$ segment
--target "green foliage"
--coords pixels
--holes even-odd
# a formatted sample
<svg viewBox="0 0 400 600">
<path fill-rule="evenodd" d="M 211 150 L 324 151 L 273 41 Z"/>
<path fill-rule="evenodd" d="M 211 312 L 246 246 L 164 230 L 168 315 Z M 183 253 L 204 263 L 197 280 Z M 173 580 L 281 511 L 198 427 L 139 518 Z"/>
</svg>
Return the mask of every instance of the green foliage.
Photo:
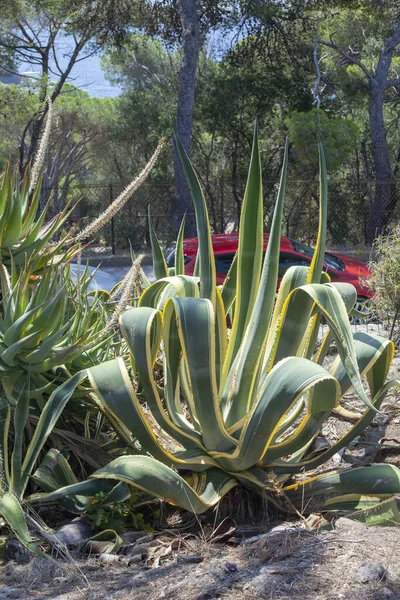
<svg viewBox="0 0 400 600">
<path fill-rule="evenodd" d="M 391 232 L 386 235 L 379 237 L 375 242 L 373 248 L 374 259 L 369 263 L 369 267 L 371 274 L 368 280 L 368 284 L 375 293 L 371 301 L 371 306 L 384 321 L 390 321 L 390 338 L 396 341 L 399 339 L 400 297 L 400 226 L 396 226 Z"/>
<path fill-rule="evenodd" d="M 289 134 L 297 154 L 297 159 L 300 164 L 310 170 L 316 169 L 318 164 L 318 154 L 315 144 L 315 139 L 319 139 L 324 147 L 328 170 L 338 170 L 354 150 L 355 144 L 358 134 L 358 125 L 349 118 L 341 117 L 330 117 L 320 109 L 313 109 L 306 113 L 294 112 L 287 120 Z"/>
<path fill-rule="evenodd" d="M 88 509 L 85 513 L 92 523 L 92 527 L 95 532 L 104 529 L 111 529 L 117 532 L 121 531 L 123 527 L 133 527 L 134 529 L 151 532 L 152 528 L 145 520 L 143 514 L 135 511 L 135 505 L 140 501 L 140 493 L 131 487 L 129 498 L 123 502 L 115 503 L 108 505 L 106 504 L 108 494 L 104 492 L 99 492 L 95 494 Z"/>
</svg>

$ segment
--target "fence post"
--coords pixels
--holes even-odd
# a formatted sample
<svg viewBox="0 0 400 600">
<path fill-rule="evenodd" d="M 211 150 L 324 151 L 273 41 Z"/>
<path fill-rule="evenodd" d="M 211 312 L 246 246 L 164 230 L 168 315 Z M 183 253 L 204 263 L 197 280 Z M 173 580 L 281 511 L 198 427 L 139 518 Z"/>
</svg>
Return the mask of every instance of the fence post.
<svg viewBox="0 0 400 600">
<path fill-rule="evenodd" d="M 114 255 L 116 254 L 115 243 L 115 228 L 114 217 L 112 217 L 110 222 L 111 234 L 111 242 L 112 254 Z M 109 185 L 109 194 L 110 206 L 112 203 L 114 198 L 113 193 L 113 186 L 111 182 Z"/>
</svg>

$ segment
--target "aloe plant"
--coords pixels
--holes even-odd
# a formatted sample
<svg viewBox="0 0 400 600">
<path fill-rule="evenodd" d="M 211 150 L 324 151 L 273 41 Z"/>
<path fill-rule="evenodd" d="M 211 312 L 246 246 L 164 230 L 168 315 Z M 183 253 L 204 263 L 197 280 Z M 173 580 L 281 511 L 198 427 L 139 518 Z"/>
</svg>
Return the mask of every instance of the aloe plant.
<svg viewBox="0 0 400 600">
<path fill-rule="evenodd" d="M 389 389 L 400 382 L 386 380 L 394 349 L 390 340 L 359 333 L 352 336 L 348 316 L 356 301 L 356 290 L 349 284 L 333 284 L 322 271 L 325 246 L 327 211 L 327 177 L 323 150 L 320 144 L 320 223 L 315 253 L 310 267 L 292 267 L 286 272 L 276 298 L 281 224 L 288 157 L 287 145 L 267 250 L 263 261 L 263 211 L 260 156 L 256 131 L 242 211 L 237 256 L 221 292 L 216 285 L 215 266 L 206 205 L 197 177 L 179 141 L 178 148 L 194 202 L 198 233 L 198 278 L 185 276 L 178 246 L 175 275 L 169 277 L 158 250 L 159 279 L 142 293 L 138 307 L 125 312 L 120 319 L 121 331 L 130 350 L 132 370 L 138 381 L 133 381 L 122 357 L 87 369 L 87 373 L 98 402 L 129 446 L 136 437 L 143 455 L 121 455 L 89 478 L 41 496 L 40 502 L 51 502 L 67 495 L 90 495 L 95 484 L 110 480 L 130 484 L 198 514 L 213 506 L 233 487 L 241 484 L 263 493 L 280 506 L 319 494 L 339 492 L 344 506 L 348 492 L 382 499 L 400 491 L 400 471 L 391 465 L 374 465 L 368 468 L 339 471 L 298 480 L 295 475 L 316 469 L 357 436 L 373 419 Z M 366 407 L 358 420 L 343 437 L 315 456 L 311 447 L 321 428 L 352 386 Z M 338 357 L 328 371 L 322 364 L 332 341 L 338 349 Z M 314 351 L 321 316 L 327 324 L 327 332 L 320 348 Z M 228 336 L 226 314 L 233 313 L 232 326 Z M 367 378 L 369 390 L 364 389 L 363 376 Z M 153 245 L 158 245 L 153 233 Z"/>
<path fill-rule="evenodd" d="M 11 260 L 17 268 L 21 268 L 28 262 L 35 266 L 35 270 L 39 270 L 51 262 L 55 264 L 61 260 L 68 260 L 77 252 L 77 246 L 72 243 L 72 232 L 65 234 L 58 242 L 50 243 L 57 232 L 59 232 L 70 215 L 72 208 L 68 206 L 60 213 L 48 221 L 45 221 L 48 210 L 48 204 L 41 212 L 39 208 L 42 176 L 32 189 L 31 182 L 31 169 L 28 165 L 21 182 L 16 168 L 13 173 L 9 162 L 0 178 L 0 261 L 10 266 Z"/>
</svg>

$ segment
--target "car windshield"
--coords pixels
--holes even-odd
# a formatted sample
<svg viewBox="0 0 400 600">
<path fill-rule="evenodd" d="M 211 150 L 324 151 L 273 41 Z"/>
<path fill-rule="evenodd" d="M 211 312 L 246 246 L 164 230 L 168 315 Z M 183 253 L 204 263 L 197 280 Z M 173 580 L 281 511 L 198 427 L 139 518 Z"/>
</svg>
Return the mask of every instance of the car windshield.
<svg viewBox="0 0 400 600">
<path fill-rule="evenodd" d="M 329 253 L 325 253 L 324 260 L 324 264 L 329 268 L 336 270 L 343 271 L 344 269 L 344 265 L 340 259 L 333 255 Z M 306 244 L 299 242 L 290 239 L 291 242 L 295 251 L 303 254 L 311 258 L 313 257 L 314 251 L 311 247 Z"/>
<path fill-rule="evenodd" d="M 166 259 L 167 268 L 168 267 L 170 268 L 175 266 L 175 247 L 168 255 Z M 184 264 L 186 264 L 192 259 L 186 255 L 184 255 Z"/>
</svg>

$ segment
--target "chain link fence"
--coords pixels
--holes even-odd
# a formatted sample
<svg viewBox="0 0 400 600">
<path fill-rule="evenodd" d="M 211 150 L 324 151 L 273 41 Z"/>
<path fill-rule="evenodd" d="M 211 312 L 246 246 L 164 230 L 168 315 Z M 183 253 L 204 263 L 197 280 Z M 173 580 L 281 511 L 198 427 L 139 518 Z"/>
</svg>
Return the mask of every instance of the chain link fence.
<svg viewBox="0 0 400 600">
<path fill-rule="evenodd" d="M 372 183 L 366 180 L 354 181 L 336 179 L 329 181 L 328 247 L 353 250 L 370 246 L 371 237 L 377 229 L 388 228 L 400 221 L 399 181 L 381 182 L 381 188 L 377 191 Z M 147 180 L 135 193 L 110 224 L 106 226 L 92 246 L 101 246 L 114 254 L 125 253 L 131 245 L 135 251 L 149 248 L 149 236 L 147 218 L 147 211 L 150 204 L 155 229 L 163 245 L 168 247 L 176 238 L 173 230 L 174 202 L 174 182 Z M 315 180 L 288 180 L 286 188 L 282 233 L 312 246 L 316 239 L 318 226 L 319 183 Z M 104 211 L 125 187 L 125 183 L 107 183 L 75 185 L 64 190 L 62 199 L 54 190 L 44 190 L 45 196 L 57 198 L 55 205 L 59 210 L 68 200 L 77 204 L 73 212 L 71 223 L 78 223 L 81 228 Z M 208 207 L 211 226 L 214 233 L 237 231 L 245 182 L 222 180 L 204 182 L 203 187 Z M 263 184 L 264 210 L 267 230 L 273 210 L 278 186 L 276 181 L 265 180 Z"/>
</svg>

